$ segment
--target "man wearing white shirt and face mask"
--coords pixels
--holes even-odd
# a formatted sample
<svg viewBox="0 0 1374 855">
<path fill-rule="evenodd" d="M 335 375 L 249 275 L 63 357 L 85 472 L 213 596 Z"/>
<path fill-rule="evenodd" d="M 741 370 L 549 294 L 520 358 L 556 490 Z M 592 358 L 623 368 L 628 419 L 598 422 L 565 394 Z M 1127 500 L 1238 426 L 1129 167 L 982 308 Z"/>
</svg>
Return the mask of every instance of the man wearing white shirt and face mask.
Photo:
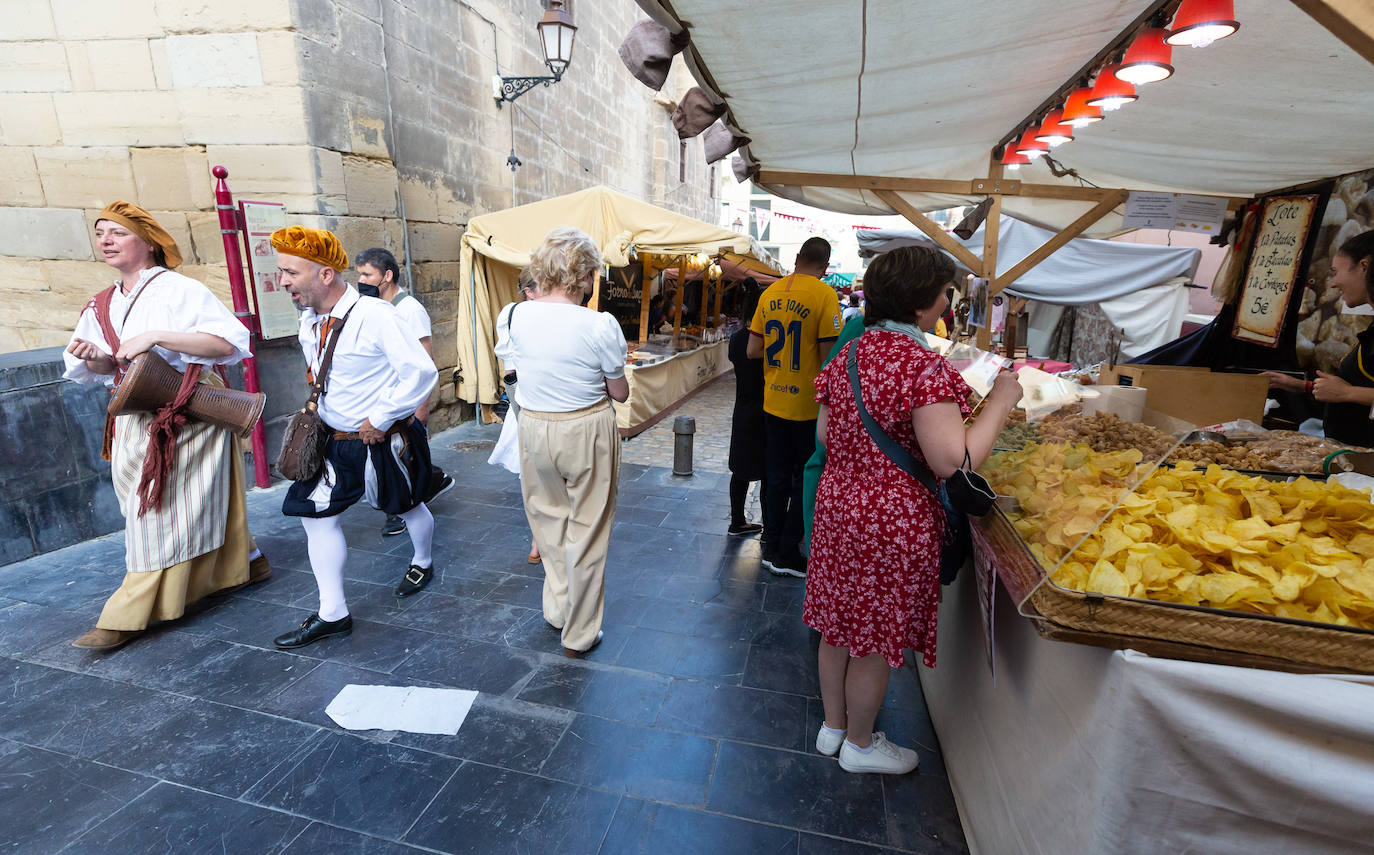
<svg viewBox="0 0 1374 855">
<path fill-rule="evenodd" d="M 429 488 L 430 457 L 425 432 L 413 415 L 428 396 L 438 376 L 434 364 L 391 305 L 377 298 L 362 297 L 339 276 L 349 262 L 335 234 L 293 225 L 272 234 L 283 285 L 302 312 L 299 339 L 313 378 L 334 335 L 338 338 L 317 411 L 332 434 L 325 447 L 325 460 L 315 480 L 292 483 L 283 506 L 283 514 L 301 517 L 308 539 L 309 556 L 320 594 L 320 608 L 296 629 L 274 639 L 277 648 L 298 648 L 328 637 L 348 634 L 353 627 L 342 589 L 347 546 L 338 515 L 364 496 L 373 507 L 405 518 L 415 553 L 395 593 L 405 597 L 427 586 L 433 574 L 431 551 L 434 519 L 422 502 Z"/>
<path fill-rule="evenodd" d="M 358 289 L 360 294 L 376 296 L 394 306 L 403 321 L 433 360 L 431 321 L 423 305 L 400 285 L 400 268 L 393 254 L 385 248 L 374 247 L 357 254 L 353 260 L 358 274 Z M 426 505 L 455 486 L 454 480 L 439 468 L 432 467 L 430 475 L 430 492 L 425 498 Z M 399 515 L 389 515 L 382 529 L 383 536 L 393 536 L 406 532 L 406 523 Z M 427 428 L 429 417 L 428 399 L 416 410 L 415 417 Z"/>
</svg>

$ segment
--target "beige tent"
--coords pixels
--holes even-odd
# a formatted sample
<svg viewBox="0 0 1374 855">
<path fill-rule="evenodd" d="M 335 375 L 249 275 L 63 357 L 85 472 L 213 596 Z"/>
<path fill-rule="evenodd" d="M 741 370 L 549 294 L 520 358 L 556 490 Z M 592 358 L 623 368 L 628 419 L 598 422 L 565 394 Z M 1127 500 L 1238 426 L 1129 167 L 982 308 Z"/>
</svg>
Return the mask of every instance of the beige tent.
<svg viewBox="0 0 1374 855">
<path fill-rule="evenodd" d="M 472 403 L 491 404 L 497 402 L 500 370 L 494 352 L 497 313 L 516 297 L 516 276 L 548 232 L 556 227 L 573 226 L 585 232 L 598 244 L 607 263 L 616 268 L 630 264 L 632 256 L 697 254 L 718 255 L 747 269 L 774 274 L 781 271 L 768 253 L 746 236 L 639 201 L 600 185 L 564 196 L 472 218 L 463 237 L 460 260 L 460 293 L 457 312 L 458 398 Z"/>
</svg>

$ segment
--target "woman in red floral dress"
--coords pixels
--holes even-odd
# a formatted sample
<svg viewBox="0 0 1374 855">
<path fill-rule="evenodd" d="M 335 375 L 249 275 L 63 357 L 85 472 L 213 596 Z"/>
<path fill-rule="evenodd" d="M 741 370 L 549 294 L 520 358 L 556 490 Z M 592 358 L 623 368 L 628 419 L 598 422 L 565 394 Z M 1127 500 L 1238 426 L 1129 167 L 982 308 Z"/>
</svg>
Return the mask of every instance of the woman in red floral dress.
<svg viewBox="0 0 1374 855">
<path fill-rule="evenodd" d="M 893 668 L 902 667 L 906 647 L 921 652 L 926 666 L 935 667 L 939 563 L 945 521 L 938 499 L 895 464 L 872 442 L 859 417 L 846 365 L 849 348 L 855 348 L 865 405 L 881 427 L 943 480 L 963 463 L 966 449 L 975 467 L 984 461 L 1022 392 L 1014 374 L 999 375 L 977 422 L 965 428 L 970 389 L 946 359 L 926 348 L 921 330 L 931 328 L 947 306 L 946 289 L 956 269 L 939 251 L 907 246 L 877 257 L 865 272 L 866 332 L 839 352 L 817 376 L 818 440 L 827 447 L 827 461 L 818 490 L 803 620 L 822 634 L 818 664 L 825 719 L 817 737 L 817 751 L 838 757 L 846 771 L 904 773 L 917 767 L 917 753 L 887 741 L 873 726 Z"/>
</svg>

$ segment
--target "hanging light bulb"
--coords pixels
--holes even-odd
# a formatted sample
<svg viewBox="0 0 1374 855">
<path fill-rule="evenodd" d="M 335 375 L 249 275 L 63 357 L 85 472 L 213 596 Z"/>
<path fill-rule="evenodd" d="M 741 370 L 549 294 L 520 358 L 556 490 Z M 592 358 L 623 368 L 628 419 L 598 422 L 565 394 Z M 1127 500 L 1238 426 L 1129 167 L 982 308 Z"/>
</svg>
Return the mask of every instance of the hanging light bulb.
<svg viewBox="0 0 1374 855">
<path fill-rule="evenodd" d="M 1031 164 L 1031 159 L 1015 150 L 1015 144 L 1009 143 L 1005 148 L 1001 163 L 1008 171 L 1018 171 L 1021 166 Z"/>
<path fill-rule="evenodd" d="M 1092 93 L 1091 87 L 1078 87 L 1070 94 L 1063 111 L 1063 123 L 1075 128 L 1082 127 L 1101 121 L 1103 117 L 1103 108 L 1090 104 L 1089 99 Z"/>
<path fill-rule="evenodd" d="M 1036 139 L 1037 127 L 1027 127 L 1014 147 L 1016 152 L 1030 160 L 1047 154 L 1049 150 L 1049 144 Z"/>
<path fill-rule="evenodd" d="M 1127 104 L 1138 100 L 1134 85 L 1118 78 L 1115 73 L 1119 65 L 1113 64 L 1105 67 L 1100 72 L 1087 100 L 1088 105 L 1099 107 L 1106 112 L 1114 111 Z"/>
<path fill-rule="evenodd" d="M 1168 44 L 1175 46 L 1205 47 L 1236 32 L 1240 24 L 1235 20 L 1233 0 L 1183 0 L 1173 20 L 1169 34 L 1164 41 Z"/>
<path fill-rule="evenodd" d="M 1168 32 L 1161 27 L 1151 27 L 1142 31 L 1133 42 L 1115 71 L 1116 78 L 1135 85 L 1161 81 L 1172 75 L 1174 71 L 1171 61 L 1171 47 L 1164 41 Z"/>
<path fill-rule="evenodd" d="M 1048 144 L 1051 148 L 1055 148 L 1074 139 L 1072 127 L 1063 123 L 1063 109 L 1054 109 L 1046 116 L 1035 135 L 1035 139 Z"/>
</svg>

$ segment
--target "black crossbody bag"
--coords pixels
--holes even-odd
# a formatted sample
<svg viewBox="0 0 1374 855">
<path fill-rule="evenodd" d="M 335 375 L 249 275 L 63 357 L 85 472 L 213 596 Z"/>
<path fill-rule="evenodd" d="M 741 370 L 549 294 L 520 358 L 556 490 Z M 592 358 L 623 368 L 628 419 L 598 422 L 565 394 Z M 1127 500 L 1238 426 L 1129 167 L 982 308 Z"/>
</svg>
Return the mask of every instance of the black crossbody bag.
<svg viewBox="0 0 1374 855">
<path fill-rule="evenodd" d="M 940 580 L 942 584 L 951 584 L 972 553 L 972 545 L 968 516 L 985 516 L 995 503 L 996 495 L 985 478 L 973 470 L 970 456 L 966 449 L 963 465 L 942 483 L 937 482 L 933 472 L 887 433 L 878 423 L 864 405 L 857 363 L 858 339 L 848 350 L 846 367 L 854 394 L 857 411 L 869 435 L 881 451 L 895 464 L 927 489 L 937 498 L 945 513 L 946 523 L 940 559 Z"/>
</svg>

